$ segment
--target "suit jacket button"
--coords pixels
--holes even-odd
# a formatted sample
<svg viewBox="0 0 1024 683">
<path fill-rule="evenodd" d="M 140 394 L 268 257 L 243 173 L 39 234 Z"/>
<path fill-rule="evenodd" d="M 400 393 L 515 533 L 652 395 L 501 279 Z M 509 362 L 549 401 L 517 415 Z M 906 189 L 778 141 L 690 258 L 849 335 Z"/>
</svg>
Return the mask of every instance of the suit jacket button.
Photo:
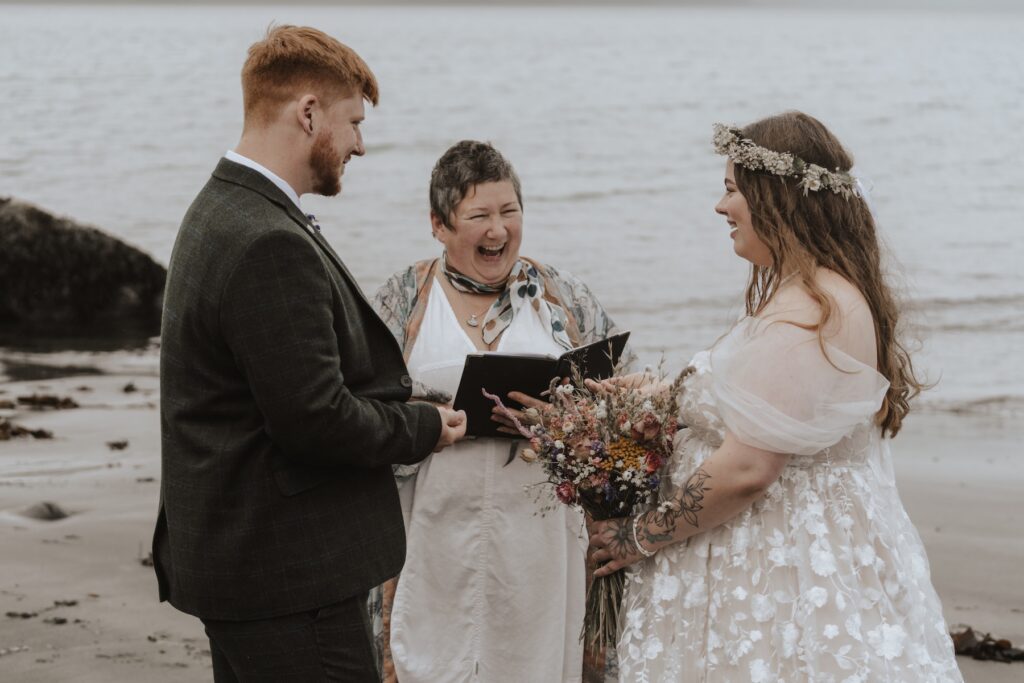
<svg viewBox="0 0 1024 683">
<path fill-rule="evenodd" d="M 408 375 L 401 375 L 400 382 L 402 386 L 407 388 L 412 386 L 413 382 L 411 377 Z"/>
</svg>

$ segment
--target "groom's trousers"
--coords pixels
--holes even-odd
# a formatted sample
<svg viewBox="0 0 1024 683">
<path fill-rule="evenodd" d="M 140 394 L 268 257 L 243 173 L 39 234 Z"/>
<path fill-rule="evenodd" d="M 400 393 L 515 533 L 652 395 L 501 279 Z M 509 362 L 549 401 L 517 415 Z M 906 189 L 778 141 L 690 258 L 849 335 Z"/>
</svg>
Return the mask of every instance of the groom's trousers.
<svg viewBox="0 0 1024 683">
<path fill-rule="evenodd" d="M 339 603 L 318 609 L 263 620 L 247 621 L 203 620 L 210 643 L 215 683 L 279 683 L 290 682 L 314 683 L 343 681 L 347 683 L 376 683 L 380 680 L 372 645 L 372 632 L 366 606 L 368 596 L 364 593 Z"/>
</svg>

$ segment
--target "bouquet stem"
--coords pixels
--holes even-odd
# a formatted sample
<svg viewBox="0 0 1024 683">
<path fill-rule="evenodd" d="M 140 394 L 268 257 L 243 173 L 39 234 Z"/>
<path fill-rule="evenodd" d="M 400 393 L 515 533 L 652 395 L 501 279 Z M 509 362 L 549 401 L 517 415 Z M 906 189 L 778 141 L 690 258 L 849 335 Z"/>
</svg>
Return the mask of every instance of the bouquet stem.
<svg viewBox="0 0 1024 683">
<path fill-rule="evenodd" d="M 610 575 L 595 578 L 587 592 L 586 601 L 586 609 L 581 637 L 585 650 L 591 653 L 604 652 L 607 647 L 616 647 L 619 615 L 623 597 L 625 576 L 623 571 L 619 570 Z"/>
</svg>

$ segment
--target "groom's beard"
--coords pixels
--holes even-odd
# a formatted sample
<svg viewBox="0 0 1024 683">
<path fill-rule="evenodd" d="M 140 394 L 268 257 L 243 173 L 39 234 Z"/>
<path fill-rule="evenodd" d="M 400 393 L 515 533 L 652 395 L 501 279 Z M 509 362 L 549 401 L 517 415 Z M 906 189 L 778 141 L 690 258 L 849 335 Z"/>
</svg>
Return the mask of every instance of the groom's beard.
<svg viewBox="0 0 1024 683">
<path fill-rule="evenodd" d="M 333 134 L 329 131 L 325 130 L 318 135 L 311 150 L 310 165 L 313 172 L 313 193 L 324 196 L 336 196 L 341 190 L 341 174 L 342 162 L 341 157 L 334 147 Z"/>
</svg>

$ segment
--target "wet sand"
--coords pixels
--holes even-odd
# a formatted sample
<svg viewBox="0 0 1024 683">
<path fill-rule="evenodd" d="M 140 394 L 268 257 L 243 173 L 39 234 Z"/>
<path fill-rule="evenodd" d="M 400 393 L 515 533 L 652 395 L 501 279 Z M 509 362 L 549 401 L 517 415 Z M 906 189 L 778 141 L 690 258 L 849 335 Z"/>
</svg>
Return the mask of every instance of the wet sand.
<svg viewBox="0 0 1024 683">
<path fill-rule="evenodd" d="M 17 424 L 53 431 L 53 440 L 15 439 L 0 443 L 0 614 L 26 613 L 28 618 L 0 616 L 0 679 L 30 682 L 69 681 L 107 683 L 120 681 L 175 682 L 212 680 L 207 644 L 199 621 L 157 601 L 154 571 L 140 562 L 148 553 L 159 493 L 159 428 L 157 379 L 150 370 L 137 373 L 0 383 L 0 402 L 35 393 L 72 397 L 81 407 L 67 410 L 0 410 Z M 934 578 L 950 624 L 964 623 L 1024 645 L 1024 583 L 1017 569 L 1024 564 L 1023 506 L 1024 470 L 1020 465 L 1021 428 L 1013 422 L 973 416 L 913 415 L 893 447 L 902 497 L 928 548 Z M 967 683 L 998 683 L 1024 680 L 1024 663 L 1006 664 L 959 659 Z M 48 522 L 25 517 L 19 512 L 41 501 L 54 502 L 70 514 L 67 518 Z M 123 450 L 111 450 L 107 442 L 128 441 Z M 127 394 L 122 389 L 131 382 L 137 390 Z"/>
</svg>

